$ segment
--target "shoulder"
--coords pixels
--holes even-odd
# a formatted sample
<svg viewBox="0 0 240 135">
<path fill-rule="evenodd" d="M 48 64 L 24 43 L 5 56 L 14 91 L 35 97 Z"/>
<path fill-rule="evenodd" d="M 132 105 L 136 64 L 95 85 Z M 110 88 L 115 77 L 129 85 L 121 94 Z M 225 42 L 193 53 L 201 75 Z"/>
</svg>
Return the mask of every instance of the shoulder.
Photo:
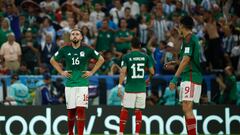
<svg viewBox="0 0 240 135">
<path fill-rule="evenodd" d="M 3 43 L 1 48 L 3 48 L 9 45 L 8 42 L 5 42 Z"/>
<path fill-rule="evenodd" d="M 93 47 L 89 46 L 84 43 L 82 43 L 81 46 L 84 50 L 94 50 Z"/>
<path fill-rule="evenodd" d="M 67 45 L 61 48 L 60 49 L 60 50 L 64 50 L 72 48 L 71 47 L 71 45 Z"/>
<path fill-rule="evenodd" d="M 192 34 L 192 38 L 191 36 L 192 40 L 197 41 L 200 39 L 194 34 Z"/>
</svg>

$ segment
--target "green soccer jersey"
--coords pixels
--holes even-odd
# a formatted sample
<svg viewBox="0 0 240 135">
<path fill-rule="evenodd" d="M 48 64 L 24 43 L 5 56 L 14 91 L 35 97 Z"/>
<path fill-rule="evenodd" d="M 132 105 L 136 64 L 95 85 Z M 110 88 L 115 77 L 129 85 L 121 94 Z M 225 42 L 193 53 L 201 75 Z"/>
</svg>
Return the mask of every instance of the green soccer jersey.
<svg viewBox="0 0 240 135">
<path fill-rule="evenodd" d="M 201 84 L 202 82 L 202 76 L 200 66 L 200 47 L 198 39 L 195 35 L 192 35 L 189 42 L 187 43 L 186 39 L 183 40 L 183 45 L 182 43 L 180 54 L 180 59 L 184 58 L 183 57 L 183 56 L 187 56 L 191 57 L 190 63 L 186 66 L 181 75 L 182 82 L 183 81 L 190 81 L 194 83 Z"/>
<path fill-rule="evenodd" d="M 125 55 L 123 58 L 122 63 L 121 62 L 122 67 L 126 67 L 127 69 L 127 77 L 125 89 L 126 92 L 145 92 L 146 90 L 146 85 L 144 76 L 145 74 L 145 70 L 147 67 L 150 68 L 152 67 L 152 64 L 148 56 L 145 54 L 141 52 L 137 51 L 134 51 L 130 53 Z"/>
<path fill-rule="evenodd" d="M 96 50 L 99 51 L 107 51 L 111 49 L 111 46 L 114 40 L 113 41 L 114 37 L 113 32 L 109 30 L 105 31 L 100 30 L 97 37 Z"/>
<path fill-rule="evenodd" d="M 71 46 L 65 46 L 57 51 L 54 56 L 54 58 L 56 61 L 65 60 L 66 65 L 66 69 L 64 70 L 71 71 L 71 77 L 69 78 L 67 78 L 66 87 L 75 87 L 88 86 L 88 79 L 81 77 L 84 74 L 83 71 L 87 71 L 88 64 L 90 59 L 98 59 L 100 55 L 98 52 L 86 46 L 81 46 L 77 48 L 76 49 Z"/>
<path fill-rule="evenodd" d="M 118 43 L 116 43 L 116 50 L 122 52 L 120 51 L 125 51 L 130 49 L 131 48 L 131 44 L 130 41 L 126 41 L 128 42 Z M 120 37 L 125 38 L 129 36 L 133 34 L 128 30 L 124 31 L 120 30 L 116 32 L 115 37 L 116 38 L 122 38 Z"/>
</svg>

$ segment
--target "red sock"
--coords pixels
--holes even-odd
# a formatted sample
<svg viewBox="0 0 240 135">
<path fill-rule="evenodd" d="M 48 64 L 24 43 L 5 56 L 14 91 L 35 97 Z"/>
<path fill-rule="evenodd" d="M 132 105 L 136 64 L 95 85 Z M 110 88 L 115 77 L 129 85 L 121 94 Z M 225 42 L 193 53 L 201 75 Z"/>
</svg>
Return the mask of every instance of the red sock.
<svg viewBox="0 0 240 135">
<path fill-rule="evenodd" d="M 84 130 L 85 118 L 85 108 L 83 107 L 77 107 L 77 123 L 78 135 L 83 135 Z"/>
<path fill-rule="evenodd" d="M 139 133 L 142 125 L 142 111 L 140 110 L 135 110 L 136 122 L 136 131 L 134 132 Z"/>
<path fill-rule="evenodd" d="M 120 118 L 120 132 L 122 132 L 123 134 L 125 127 L 128 117 L 128 110 L 123 108 L 121 109 Z"/>
<path fill-rule="evenodd" d="M 68 109 L 68 129 L 69 135 L 73 135 L 73 129 L 75 121 L 76 111 L 76 109 Z"/>
<path fill-rule="evenodd" d="M 188 135 L 196 135 L 196 119 L 194 118 L 185 118 L 186 122 L 186 124 Z"/>
</svg>

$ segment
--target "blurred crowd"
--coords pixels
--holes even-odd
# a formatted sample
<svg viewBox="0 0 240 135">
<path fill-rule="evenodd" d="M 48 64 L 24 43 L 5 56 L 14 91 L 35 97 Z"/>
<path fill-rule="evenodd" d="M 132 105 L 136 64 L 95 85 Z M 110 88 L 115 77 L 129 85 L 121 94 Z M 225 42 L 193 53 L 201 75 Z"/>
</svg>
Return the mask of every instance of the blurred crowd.
<svg viewBox="0 0 240 135">
<path fill-rule="evenodd" d="M 0 49 L 0 75 L 10 75 L 14 74 L 21 75 L 42 75 L 47 73 L 54 74 L 58 74 L 51 65 L 49 61 L 58 49 L 66 45 L 70 45 L 69 34 L 72 28 L 80 28 L 84 37 L 82 43 L 95 49 L 103 55 L 105 59 L 105 63 L 96 74 L 99 75 L 118 75 L 122 56 L 130 50 L 130 41 L 134 36 L 139 37 L 142 45 L 142 51 L 150 56 L 154 64 L 156 76 L 174 74 L 177 67 L 173 67 L 166 71 L 162 66 L 169 61 L 178 60 L 178 53 L 181 47 L 182 37 L 178 30 L 180 18 L 185 15 L 190 15 L 194 20 L 195 25 L 192 31 L 198 36 L 201 47 L 201 55 L 200 59 L 203 74 L 213 74 L 217 75 L 216 83 L 219 87 L 216 97 L 216 103 L 229 103 L 233 100 L 237 103 L 237 96 L 228 96 L 231 95 L 237 95 L 237 82 L 240 72 L 240 1 L 236 0 L 21 0 L 0 0 Z M 150 104 L 154 103 L 156 98 L 158 102 L 161 99 L 156 95 L 152 95 Z M 89 69 L 93 66 L 95 61 L 90 61 Z M 235 94 L 229 94 L 231 90 Z M 168 91 L 167 87 L 164 91 Z"/>
</svg>

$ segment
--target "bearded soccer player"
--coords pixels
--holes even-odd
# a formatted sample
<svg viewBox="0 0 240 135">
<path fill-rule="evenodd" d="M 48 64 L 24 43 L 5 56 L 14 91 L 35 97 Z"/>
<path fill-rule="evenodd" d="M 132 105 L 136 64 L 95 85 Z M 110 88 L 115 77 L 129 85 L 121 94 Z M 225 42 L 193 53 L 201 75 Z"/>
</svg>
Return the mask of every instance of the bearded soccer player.
<svg viewBox="0 0 240 135">
<path fill-rule="evenodd" d="M 180 89 L 179 98 L 182 103 L 182 109 L 184 113 L 186 122 L 186 124 L 188 135 L 196 135 L 196 120 L 192 110 L 193 108 L 193 102 L 198 103 L 201 95 L 202 74 L 201 73 L 199 57 L 200 57 L 200 47 L 198 38 L 192 33 L 192 29 L 194 25 L 193 19 L 189 16 L 185 16 L 181 19 L 180 24 L 181 22 L 179 30 L 181 33 L 183 37 L 183 41 L 180 52 L 180 60 L 181 60 L 178 68 L 174 76 L 170 82 L 169 87 L 172 91 L 173 90 L 175 89 L 178 82 L 178 79 L 181 77 Z M 166 67 L 167 69 L 168 64 L 174 64 L 177 62 L 172 61 L 167 64 Z"/>
<path fill-rule="evenodd" d="M 88 80 L 87 78 L 93 75 L 100 67 L 104 62 L 104 58 L 96 51 L 88 47 L 81 44 L 81 39 L 82 41 L 83 37 L 80 30 L 78 29 L 73 29 L 70 34 L 71 46 L 66 46 L 62 48 L 52 57 L 50 61 L 54 68 L 63 76 L 67 78 L 66 86 L 65 89 L 66 105 L 68 112 L 68 129 L 69 135 L 73 135 L 73 129 L 75 121 L 76 116 L 77 114 L 77 123 L 78 135 L 83 135 L 84 130 L 85 118 L 85 110 L 88 106 Z M 97 63 L 91 71 L 87 71 L 88 64 L 90 59 L 97 59 Z M 65 71 L 62 69 L 59 63 L 61 60 L 65 60 L 66 66 Z"/>
<path fill-rule="evenodd" d="M 133 38 L 132 41 L 131 45 L 132 47 L 132 51 L 124 56 L 123 57 L 122 64 L 121 62 L 122 67 L 119 79 L 118 90 L 118 94 L 122 99 L 122 108 L 120 114 L 120 135 L 123 135 L 125 127 L 128 117 L 128 113 L 129 109 L 135 109 L 136 123 L 136 130 L 135 128 L 136 135 L 139 135 L 142 123 L 142 109 L 145 109 L 146 93 L 145 73 L 145 69 L 148 68 L 151 75 L 155 74 L 154 73 L 154 70 L 151 62 L 149 56 L 141 52 L 140 51 L 141 46 L 139 41 L 137 38 Z M 124 94 L 123 94 L 121 89 L 125 78 L 126 76 L 126 81 L 125 90 Z"/>
</svg>

